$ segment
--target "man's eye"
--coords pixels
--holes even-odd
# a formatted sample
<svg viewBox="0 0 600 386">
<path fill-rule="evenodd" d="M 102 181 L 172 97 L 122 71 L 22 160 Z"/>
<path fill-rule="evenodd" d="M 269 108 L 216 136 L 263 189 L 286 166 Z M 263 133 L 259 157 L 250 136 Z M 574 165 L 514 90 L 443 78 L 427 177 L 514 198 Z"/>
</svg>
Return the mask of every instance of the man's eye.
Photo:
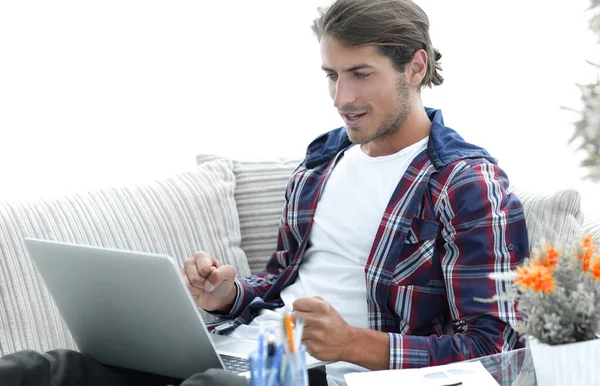
<svg viewBox="0 0 600 386">
<path fill-rule="evenodd" d="M 370 76 L 370 73 L 366 73 L 356 72 L 355 75 L 357 78 L 364 79 Z"/>
<path fill-rule="evenodd" d="M 337 78 L 337 74 L 333 73 L 327 73 L 326 76 L 326 78 L 332 80 L 336 78 Z"/>
</svg>

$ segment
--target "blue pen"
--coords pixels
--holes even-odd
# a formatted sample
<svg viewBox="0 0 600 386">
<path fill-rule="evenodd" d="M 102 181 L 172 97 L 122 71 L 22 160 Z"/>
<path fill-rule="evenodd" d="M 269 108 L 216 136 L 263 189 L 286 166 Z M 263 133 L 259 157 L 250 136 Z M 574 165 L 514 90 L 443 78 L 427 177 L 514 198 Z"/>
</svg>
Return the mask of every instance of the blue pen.
<svg viewBox="0 0 600 386">
<path fill-rule="evenodd" d="M 258 359 L 256 355 L 250 355 L 249 360 L 251 376 L 250 378 L 251 386 L 264 386 L 262 382 L 262 379 L 259 379 L 258 374 L 258 366 L 257 361 Z"/>
<path fill-rule="evenodd" d="M 279 368 L 279 381 L 280 385 L 288 385 L 290 384 L 286 381 L 286 377 L 288 377 L 290 372 L 288 371 L 289 361 L 289 357 L 285 352 L 283 353 Z"/>
<path fill-rule="evenodd" d="M 260 321 L 259 324 L 258 348 L 257 377 L 259 381 L 259 386 L 264 386 L 264 378 L 263 373 L 264 375 L 265 355 L 265 344 L 264 327 L 262 321 Z"/>
<path fill-rule="evenodd" d="M 269 381 L 267 386 L 275 386 L 277 383 L 279 373 L 279 369 L 281 361 L 284 351 L 283 345 L 279 345 L 276 350 L 275 355 L 272 362 L 269 377 Z"/>
</svg>

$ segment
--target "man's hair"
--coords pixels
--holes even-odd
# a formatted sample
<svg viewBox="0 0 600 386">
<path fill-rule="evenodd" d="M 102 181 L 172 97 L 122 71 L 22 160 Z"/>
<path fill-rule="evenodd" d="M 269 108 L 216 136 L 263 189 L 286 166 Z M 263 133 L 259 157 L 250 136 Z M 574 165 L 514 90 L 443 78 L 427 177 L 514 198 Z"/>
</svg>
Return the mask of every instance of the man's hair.
<svg viewBox="0 0 600 386">
<path fill-rule="evenodd" d="M 337 0 L 329 8 L 318 8 L 320 16 L 314 20 L 312 27 L 319 41 L 324 36 L 334 38 L 352 47 L 366 46 L 371 45 L 376 46 L 381 54 L 389 58 L 399 72 L 403 72 L 405 65 L 412 60 L 416 51 L 423 48 L 428 56 L 427 70 L 420 87 L 442 84 L 444 78 L 440 75 L 441 67 L 438 62 L 442 55 L 433 48 L 429 34 L 429 19 L 423 10 L 411 0 Z"/>
</svg>

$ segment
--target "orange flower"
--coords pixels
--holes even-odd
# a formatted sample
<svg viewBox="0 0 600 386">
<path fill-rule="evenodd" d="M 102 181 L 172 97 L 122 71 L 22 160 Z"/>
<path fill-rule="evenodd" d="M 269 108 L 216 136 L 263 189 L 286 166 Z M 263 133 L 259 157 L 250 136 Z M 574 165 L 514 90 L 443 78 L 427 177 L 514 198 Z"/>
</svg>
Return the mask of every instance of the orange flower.
<svg viewBox="0 0 600 386">
<path fill-rule="evenodd" d="M 578 259 L 583 261 L 583 270 L 587 272 L 590 267 L 590 263 L 596 251 L 597 247 L 594 243 L 593 236 L 591 235 L 586 235 L 582 238 L 581 242 L 578 255 Z"/>
<path fill-rule="evenodd" d="M 558 262 L 559 256 L 559 255 L 558 251 L 552 247 L 550 243 L 547 243 L 545 247 L 544 253 L 540 256 L 539 260 L 541 264 L 545 266 L 555 268 Z"/>
<path fill-rule="evenodd" d="M 590 267 L 590 272 L 593 277 L 597 280 L 600 280 L 600 257 L 598 257 L 594 259 L 593 260 Z"/>
<path fill-rule="evenodd" d="M 555 285 L 555 281 L 553 275 L 553 269 L 547 265 L 544 264 L 537 261 L 531 261 L 527 264 L 517 267 L 516 271 L 517 277 L 515 280 L 516 284 L 524 289 L 532 289 L 536 292 L 546 292 L 546 293 L 554 291 Z"/>
</svg>

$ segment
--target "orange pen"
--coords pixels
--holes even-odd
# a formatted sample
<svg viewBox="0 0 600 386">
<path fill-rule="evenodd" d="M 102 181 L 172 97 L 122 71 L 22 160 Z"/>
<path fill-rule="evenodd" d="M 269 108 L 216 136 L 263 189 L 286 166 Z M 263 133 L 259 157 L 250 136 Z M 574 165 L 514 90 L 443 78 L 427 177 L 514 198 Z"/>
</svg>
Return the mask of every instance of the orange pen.
<svg viewBox="0 0 600 386">
<path fill-rule="evenodd" d="M 286 333 L 290 348 L 290 352 L 295 353 L 293 334 L 292 322 L 291 318 L 289 314 L 286 314 L 284 317 L 285 327 Z"/>
</svg>

